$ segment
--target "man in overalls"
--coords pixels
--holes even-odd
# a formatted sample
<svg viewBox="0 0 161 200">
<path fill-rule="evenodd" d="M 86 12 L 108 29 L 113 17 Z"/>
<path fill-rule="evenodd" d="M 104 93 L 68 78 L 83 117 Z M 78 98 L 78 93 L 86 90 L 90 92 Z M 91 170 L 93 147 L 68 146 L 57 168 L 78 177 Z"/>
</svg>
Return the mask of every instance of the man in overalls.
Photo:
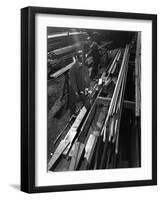
<svg viewBox="0 0 161 200">
<path fill-rule="evenodd" d="M 82 105 L 85 105 L 86 99 L 86 93 L 85 95 L 86 90 L 89 86 L 89 81 L 90 83 L 88 68 L 89 67 L 85 66 L 83 60 L 84 60 L 83 56 L 79 55 L 75 55 L 73 59 L 74 59 L 74 64 L 69 71 L 69 106 L 71 114 L 71 115 L 75 113 L 76 109 L 77 102 L 80 102 L 84 104 Z"/>
<path fill-rule="evenodd" d="M 98 47 L 97 43 L 93 41 L 90 46 L 91 50 L 90 48 L 90 51 L 89 51 L 87 56 L 92 56 L 93 58 L 93 65 L 91 75 L 91 79 L 93 79 L 97 77 L 99 68 L 100 60 L 100 56 Z"/>
</svg>

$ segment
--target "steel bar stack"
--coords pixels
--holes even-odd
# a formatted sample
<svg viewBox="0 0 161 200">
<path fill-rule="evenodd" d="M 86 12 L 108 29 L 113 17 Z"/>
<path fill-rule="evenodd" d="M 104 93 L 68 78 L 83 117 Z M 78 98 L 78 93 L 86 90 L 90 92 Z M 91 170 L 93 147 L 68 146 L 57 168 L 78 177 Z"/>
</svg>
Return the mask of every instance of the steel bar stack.
<svg viewBox="0 0 161 200">
<path fill-rule="evenodd" d="M 119 132 L 121 115 L 125 89 L 127 72 L 128 68 L 128 64 L 129 54 L 128 55 L 129 49 L 129 45 L 127 45 L 125 49 L 121 66 L 117 81 L 113 95 L 111 101 L 107 114 L 102 130 L 104 145 L 104 147 L 101 161 L 99 169 L 100 168 L 108 168 L 110 158 L 112 149 L 114 149 L 114 153 L 116 154 L 118 153 L 119 137 Z"/>
<path fill-rule="evenodd" d="M 116 162 L 119 150 L 120 124 L 121 120 L 123 105 L 127 102 L 127 105 L 133 109 L 136 104 L 137 111 L 139 107 L 139 103 L 132 103 L 134 102 L 124 101 L 124 98 L 127 76 L 129 59 L 130 55 L 130 45 L 126 45 L 125 49 L 118 49 L 115 55 L 113 60 L 108 68 L 102 73 L 101 80 L 94 86 L 92 91 L 90 95 L 91 99 L 89 108 L 83 107 L 80 111 L 78 115 L 67 133 L 64 138 L 62 138 L 57 147 L 48 164 L 48 170 L 58 170 L 57 167 L 58 163 L 60 168 L 61 164 L 64 171 L 64 165 L 66 165 L 65 170 L 80 170 L 95 169 L 116 168 Z M 109 87 L 114 84 L 111 98 L 108 93 L 105 97 L 101 96 L 104 89 Z M 141 97 L 138 97 L 139 92 L 138 85 L 140 84 L 138 78 L 137 81 L 137 90 L 138 92 L 136 96 L 137 101 Z M 100 101 L 102 99 L 107 102 L 105 104 Z M 137 73 L 140 73 L 140 68 L 138 67 Z M 118 71 L 118 74 L 115 72 Z"/>
<path fill-rule="evenodd" d="M 86 144 L 88 140 L 88 132 L 90 125 L 95 113 L 97 104 L 97 99 L 100 95 L 104 87 L 104 86 L 108 86 L 109 83 L 110 85 L 111 79 L 108 75 L 108 73 L 106 76 L 107 71 L 105 70 L 106 71 L 102 74 L 101 79 L 103 79 L 103 81 L 102 85 L 96 84 L 93 88 L 90 95 L 92 98 L 92 103 L 91 101 L 92 106 L 91 107 L 89 110 L 85 120 L 83 124 L 82 123 L 83 119 L 85 116 L 87 112 L 87 111 L 86 107 L 83 107 L 80 111 L 72 126 L 69 130 L 65 137 L 60 142 L 50 160 L 48 164 L 48 170 L 50 170 L 55 163 L 56 165 L 57 160 L 62 156 L 60 155 L 68 156 L 69 153 L 70 157 L 73 156 L 72 153 L 73 151 L 74 153 L 74 158 L 75 156 L 75 148 L 76 148 L 78 152 L 80 150 L 79 145 L 80 144 L 75 145 L 75 144 L 78 140 L 81 144 L 85 143 Z M 120 49 L 116 54 L 112 63 L 111 64 L 112 68 L 115 67 L 115 63 L 118 58 L 120 55 Z M 78 166 L 73 164 L 69 166 L 71 171 L 72 167 L 73 165 L 75 170 L 76 166 Z M 78 130 L 81 123 L 82 125 L 82 126 L 80 130 Z M 94 96 L 96 96 L 95 99 L 96 100 L 93 100 Z M 79 155 L 79 158 L 81 158 L 81 155 Z M 72 163 L 74 162 L 72 158 Z M 84 149 L 85 151 L 85 147 L 84 145 Z M 63 133 L 59 134 L 62 135 L 62 134 Z M 90 142 L 87 143 L 90 144 Z"/>
</svg>

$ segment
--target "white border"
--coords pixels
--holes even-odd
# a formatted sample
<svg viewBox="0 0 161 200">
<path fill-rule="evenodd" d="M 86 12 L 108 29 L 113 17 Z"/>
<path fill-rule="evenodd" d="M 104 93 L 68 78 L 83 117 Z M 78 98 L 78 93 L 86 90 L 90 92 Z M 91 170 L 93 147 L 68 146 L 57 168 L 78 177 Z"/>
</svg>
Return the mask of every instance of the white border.
<svg viewBox="0 0 161 200">
<path fill-rule="evenodd" d="M 152 66 L 152 25 L 151 21 L 141 20 L 130 20 L 110 18 L 88 17 L 81 17 L 57 15 L 37 14 L 36 17 L 36 84 L 36 103 L 35 101 L 36 109 L 36 147 L 35 152 L 36 159 L 35 163 L 36 169 L 36 186 L 47 186 L 88 183 L 111 182 L 119 181 L 142 180 L 152 179 L 152 115 Z M 46 52 L 47 54 L 47 26 L 58 27 L 88 28 L 118 30 L 137 31 L 141 31 L 141 44 L 142 48 L 141 67 L 141 71 L 142 75 L 141 80 L 141 97 L 142 101 L 141 108 L 141 162 L 142 168 L 122 169 L 100 170 L 68 172 L 61 172 L 47 173 L 47 102 L 47 65 L 46 67 L 47 59 Z"/>
</svg>

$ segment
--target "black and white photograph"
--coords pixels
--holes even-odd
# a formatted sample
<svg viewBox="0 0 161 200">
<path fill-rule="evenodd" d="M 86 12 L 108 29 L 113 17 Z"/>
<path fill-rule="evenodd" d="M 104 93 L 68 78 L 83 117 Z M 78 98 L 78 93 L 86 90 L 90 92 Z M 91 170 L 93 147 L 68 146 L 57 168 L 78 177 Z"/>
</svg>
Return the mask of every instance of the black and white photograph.
<svg viewBox="0 0 161 200">
<path fill-rule="evenodd" d="M 21 141 L 21 181 L 22 191 L 31 192 L 44 192 L 110 188 L 136 186 L 151 185 L 157 185 L 157 65 L 156 60 L 157 48 L 157 15 L 146 14 L 67 9 L 36 7 L 22 8 L 22 16 L 21 29 L 22 33 L 21 52 L 22 59 L 21 68 L 22 91 L 21 99 L 22 103 L 21 112 L 22 116 Z"/>
<path fill-rule="evenodd" d="M 141 167 L 141 113 L 141 79 L 142 75 L 141 70 L 141 51 L 142 45 L 141 41 L 142 35 L 141 31 L 106 30 L 98 29 L 89 29 L 66 27 L 47 27 L 46 33 L 47 45 L 47 75 L 46 79 L 47 83 L 47 172 L 54 172 L 83 170 L 115 169 L 128 168 L 137 168 Z"/>
</svg>

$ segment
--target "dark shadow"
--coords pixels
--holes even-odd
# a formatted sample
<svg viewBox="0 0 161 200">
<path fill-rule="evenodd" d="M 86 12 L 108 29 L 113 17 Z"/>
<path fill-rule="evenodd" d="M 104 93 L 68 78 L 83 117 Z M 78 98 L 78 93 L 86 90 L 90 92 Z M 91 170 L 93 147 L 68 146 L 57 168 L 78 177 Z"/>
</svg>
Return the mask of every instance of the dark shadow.
<svg viewBox="0 0 161 200">
<path fill-rule="evenodd" d="M 10 184 L 11 187 L 17 190 L 20 190 L 20 185 L 16 184 Z"/>
</svg>

